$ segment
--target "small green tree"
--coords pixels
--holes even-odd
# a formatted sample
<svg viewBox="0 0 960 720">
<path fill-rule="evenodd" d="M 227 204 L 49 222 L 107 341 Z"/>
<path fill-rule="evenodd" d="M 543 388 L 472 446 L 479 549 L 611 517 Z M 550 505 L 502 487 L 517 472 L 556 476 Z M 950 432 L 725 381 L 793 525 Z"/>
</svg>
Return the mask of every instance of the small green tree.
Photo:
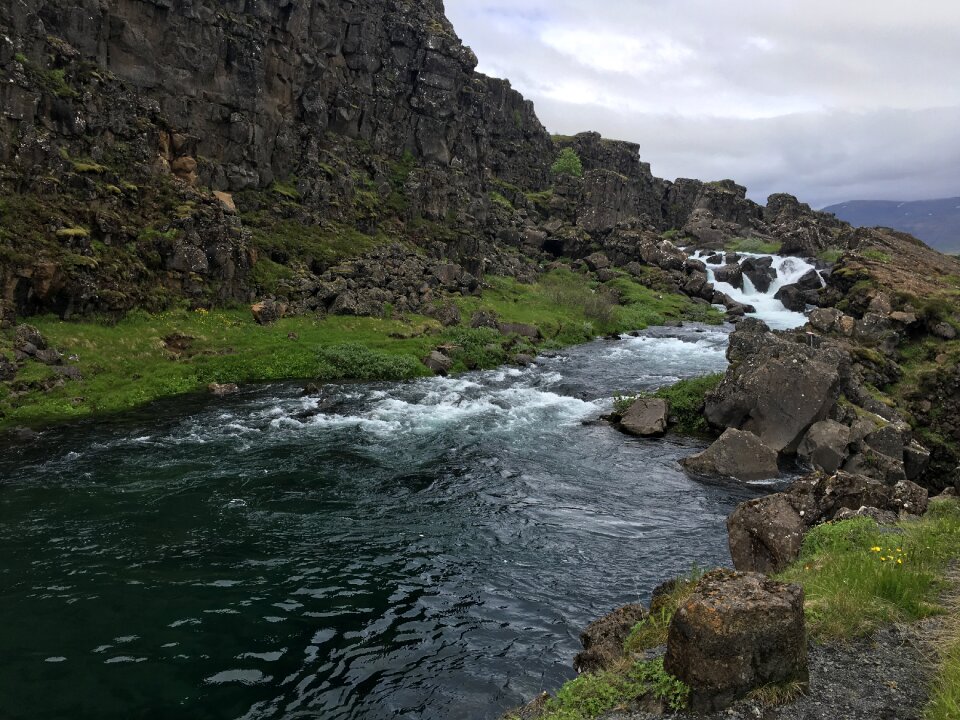
<svg viewBox="0 0 960 720">
<path fill-rule="evenodd" d="M 582 177 L 583 173 L 583 168 L 581 160 L 578 154 L 571 148 L 564 148 L 550 170 L 556 175 L 567 173 L 576 177 Z"/>
</svg>

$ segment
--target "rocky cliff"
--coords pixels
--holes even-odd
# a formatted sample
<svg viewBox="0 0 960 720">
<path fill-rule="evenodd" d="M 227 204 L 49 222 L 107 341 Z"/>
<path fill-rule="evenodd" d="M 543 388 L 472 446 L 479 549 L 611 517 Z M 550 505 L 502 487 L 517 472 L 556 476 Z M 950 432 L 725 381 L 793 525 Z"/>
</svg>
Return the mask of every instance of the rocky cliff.
<svg viewBox="0 0 960 720">
<path fill-rule="evenodd" d="M 151 0 L 102 1 L 18 0 L 0 5 L 0 181 L 5 198 L 0 205 L 0 284 L 6 315 L 53 311 L 63 316 L 163 307 L 182 297 L 199 306 L 277 295 L 299 311 L 378 312 L 386 301 L 419 310 L 439 292 L 469 289 L 483 272 L 529 275 L 545 256 L 583 257 L 601 248 L 621 263 L 673 256 L 660 235 L 666 231 L 708 246 L 736 237 L 782 238 L 790 251 L 811 253 L 842 242 L 846 226 L 785 196 L 776 196 L 766 209 L 746 199 L 745 189 L 732 182 L 666 181 L 654 177 L 634 144 L 605 141 L 594 133 L 551 139 L 528 103 L 506 82 L 475 73 L 476 57 L 458 39 L 439 2 L 368 0 L 348 3 Z M 385 291 L 338 264 L 363 255 L 386 256 L 396 260 L 385 269 L 404 278 L 397 289 Z M 558 151 L 572 147 L 583 161 L 583 177 L 550 173 Z M 453 262 L 455 282 L 438 281 L 435 266 Z"/>
</svg>

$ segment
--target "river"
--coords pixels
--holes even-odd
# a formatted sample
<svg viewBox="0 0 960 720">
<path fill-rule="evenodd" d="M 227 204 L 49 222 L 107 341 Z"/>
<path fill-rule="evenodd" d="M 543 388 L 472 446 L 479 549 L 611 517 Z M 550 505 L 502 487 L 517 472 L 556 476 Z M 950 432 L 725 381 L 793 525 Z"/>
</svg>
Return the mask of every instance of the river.
<svg viewBox="0 0 960 720">
<path fill-rule="evenodd" d="M 322 397 L 304 397 L 297 383 L 253 387 L 224 400 L 196 397 L 163 402 L 119 419 L 52 430 L 30 447 L 5 450 L 0 458 L 0 716 L 7 718 L 199 718 L 486 719 L 570 678 L 581 628 L 620 604 L 647 599 L 656 583 L 700 565 L 729 564 L 723 520 L 738 502 L 763 492 L 763 487 L 696 481 L 681 472 L 676 460 L 705 446 L 693 439 L 643 440 L 627 437 L 597 420 L 618 392 L 653 389 L 683 378 L 724 370 L 728 328 L 690 326 L 595 342 L 538 360 L 535 366 L 400 383 L 327 386 Z M 754 301 L 761 315 L 784 327 L 802 322 L 803 316 Z M 767 301 L 749 288 L 736 299 Z"/>
</svg>

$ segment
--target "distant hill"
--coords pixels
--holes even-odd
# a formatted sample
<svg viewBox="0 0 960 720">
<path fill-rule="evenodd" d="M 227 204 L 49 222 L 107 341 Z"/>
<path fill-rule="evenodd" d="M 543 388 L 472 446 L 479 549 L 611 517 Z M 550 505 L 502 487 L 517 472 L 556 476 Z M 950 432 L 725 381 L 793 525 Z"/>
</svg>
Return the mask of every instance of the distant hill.
<svg viewBox="0 0 960 720">
<path fill-rule="evenodd" d="M 833 213 L 840 219 L 860 227 L 884 226 L 910 233 L 935 249 L 947 253 L 960 253 L 960 197 L 933 200 L 905 202 L 889 201 L 853 201 L 826 207 L 823 211 Z"/>
</svg>

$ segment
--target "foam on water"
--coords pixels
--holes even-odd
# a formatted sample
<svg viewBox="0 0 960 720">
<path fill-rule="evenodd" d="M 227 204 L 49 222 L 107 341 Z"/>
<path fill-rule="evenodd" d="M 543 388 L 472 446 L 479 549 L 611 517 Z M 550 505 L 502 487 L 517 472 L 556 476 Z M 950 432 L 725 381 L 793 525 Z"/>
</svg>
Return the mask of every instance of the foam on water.
<svg viewBox="0 0 960 720">
<path fill-rule="evenodd" d="M 772 267 L 777 271 L 777 276 L 766 293 L 759 292 L 747 276 L 742 277 L 744 286 L 742 290 L 724 282 L 716 282 L 714 270 L 721 266 L 706 264 L 708 279 L 714 286 L 717 291 L 725 293 L 737 302 L 754 306 L 757 311 L 752 315 L 762 320 L 772 329 L 791 329 L 803 326 L 807 320 L 805 314 L 788 310 L 775 296 L 782 287 L 795 283 L 810 270 L 816 268 L 809 262 L 800 258 L 754 253 L 737 253 L 742 259 L 751 258 L 770 257 L 773 261 Z M 697 251 L 691 256 L 702 261 L 714 253 L 711 251 Z"/>
</svg>

